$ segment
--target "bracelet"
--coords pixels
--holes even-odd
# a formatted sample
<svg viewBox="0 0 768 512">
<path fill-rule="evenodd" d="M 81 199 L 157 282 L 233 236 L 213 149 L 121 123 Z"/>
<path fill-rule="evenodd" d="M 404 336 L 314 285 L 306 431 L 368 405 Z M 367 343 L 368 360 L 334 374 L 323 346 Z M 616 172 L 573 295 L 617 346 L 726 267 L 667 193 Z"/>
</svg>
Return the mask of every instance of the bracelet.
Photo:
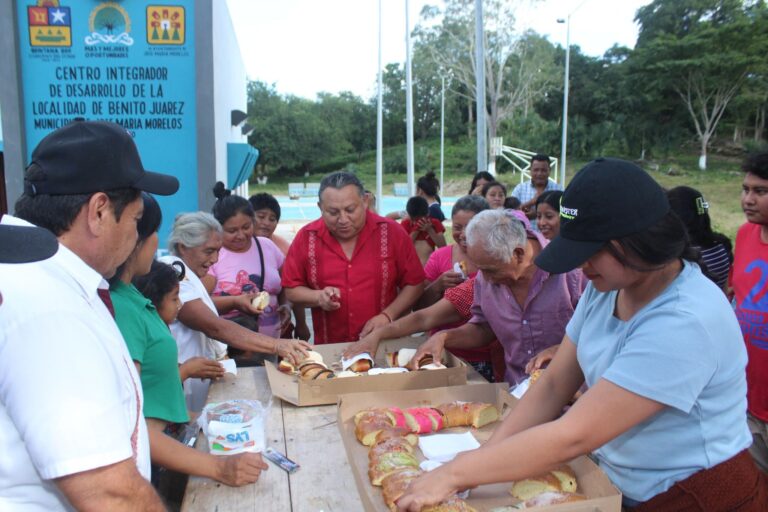
<svg viewBox="0 0 768 512">
<path fill-rule="evenodd" d="M 388 319 L 389 323 L 392 323 L 393 321 L 389 314 L 387 314 L 383 309 L 381 313 L 380 311 L 380 315 L 382 315 L 386 317 Z"/>
</svg>

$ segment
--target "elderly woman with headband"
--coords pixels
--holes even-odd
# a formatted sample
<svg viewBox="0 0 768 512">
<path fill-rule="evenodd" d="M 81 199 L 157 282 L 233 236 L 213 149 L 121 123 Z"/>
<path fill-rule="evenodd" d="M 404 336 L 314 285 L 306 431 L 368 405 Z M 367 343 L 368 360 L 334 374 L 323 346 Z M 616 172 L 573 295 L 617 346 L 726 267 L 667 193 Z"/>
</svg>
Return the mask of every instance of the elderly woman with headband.
<svg viewBox="0 0 768 512">
<path fill-rule="evenodd" d="M 559 236 L 536 257 L 536 265 L 549 272 L 565 272 L 580 266 L 591 283 L 581 299 L 553 362 L 481 448 L 459 454 L 454 460 L 418 478 L 397 503 L 399 511 L 418 511 L 461 490 L 489 483 L 516 481 L 546 472 L 581 455 L 591 454 L 623 495 L 625 509 L 634 512 L 668 512 L 682 510 L 713 510 L 768 511 L 768 485 L 747 451 L 752 441 L 746 419 L 746 351 L 738 322 L 723 292 L 700 271 L 680 220 L 671 210 L 665 192 L 646 172 L 629 162 L 601 157 L 578 172 L 564 194 L 560 209 L 563 220 Z M 563 408 L 585 382 L 589 389 L 562 415 Z"/>
<path fill-rule="evenodd" d="M 180 297 L 183 304 L 177 319 L 170 327 L 179 348 L 179 359 L 182 361 L 198 355 L 216 359 L 226 357 L 226 348 L 221 342 L 238 349 L 277 355 L 295 362 L 306 356 L 309 345 L 302 341 L 278 339 L 254 332 L 231 321 L 222 318 L 218 315 L 235 309 L 251 314 L 259 312 L 251 306 L 249 296 L 245 295 L 212 298 L 201 280 L 216 261 L 223 242 L 221 226 L 212 215 L 204 212 L 183 213 L 176 217 L 169 240 L 169 249 L 172 255 L 160 259 L 168 264 L 179 260 L 185 265 L 185 278 L 180 284 Z M 208 383 L 199 379 L 188 379 L 185 384 L 188 406 L 192 411 L 200 411 L 205 402 Z"/>
</svg>

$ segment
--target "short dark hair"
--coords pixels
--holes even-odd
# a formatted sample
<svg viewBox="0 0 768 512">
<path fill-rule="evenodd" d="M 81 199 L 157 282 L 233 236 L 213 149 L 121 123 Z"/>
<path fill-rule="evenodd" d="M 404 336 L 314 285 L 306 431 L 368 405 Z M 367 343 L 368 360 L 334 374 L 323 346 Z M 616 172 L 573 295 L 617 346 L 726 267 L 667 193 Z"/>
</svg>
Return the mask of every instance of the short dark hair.
<svg viewBox="0 0 768 512">
<path fill-rule="evenodd" d="M 37 194 L 31 195 L 25 191 L 17 200 L 14 207 L 16 216 L 40 227 L 46 228 L 58 237 L 70 229 L 76 217 L 95 193 L 84 194 L 62 195 Z M 139 197 L 141 191 L 134 188 L 121 188 L 102 192 L 108 196 L 116 219 L 118 223 L 125 208 Z M 28 167 L 25 178 L 35 180 L 43 178 L 42 171 L 34 164 Z"/>
<path fill-rule="evenodd" d="M 490 190 L 490 189 L 495 187 L 499 187 L 503 190 L 505 197 L 507 194 L 507 190 L 506 186 L 501 183 L 497 181 L 492 181 L 485 184 L 482 189 L 482 196 L 485 197 Z"/>
<path fill-rule="evenodd" d="M 543 193 L 538 197 L 535 203 L 536 207 L 543 203 L 548 205 L 556 211 L 559 212 L 560 207 L 560 203 L 563 193 L 562 191 L 556 190 L 551 190 Z"/>
<path fill-rule="evenodd" d="M 274 196 L 268 193 L 259 193 L 251 196 L 248 200 L 253 208 L 254 212 L 264 209 L 269 209 L 274 213 L 278 221 L 280 220 L 281 210 L 279 203 Z"/>
<path fill-rule="evenodd" d="M 533 162 L 538 161 L 543 161 L 550 165 L 550 159 L 549 155 L 538 153 L 531 157 L 530 163 L 533 164 Z"/>
<path fill-rule="evenodd" d="M 228 220 L 232 217 L 240 213 L 252 218 L 254 215 L 254 211 L 249 201 L 241 196 L 233 195 L 231 190 L 226 189 L 223 182 L 217 182 L 213 188 L 213 193 L 217 199 L 212 209 L 212 214 L 222 226 Z"/>
<path fill-rule="evenodd" d="M 406 207 L 406 211 L 410 218 L 424 217 L 428 216 L 429 212 L 429 206 L 427 202 L 423 197 L 419 196 L 412 196 L 407 202 Z"/>
<path fill-rule="evenodd" d="M 132 283 L 146 298 L 150 300 L 156 309 L 159 309 L 163 299 L 167 294 L 173 291 L 184 277 L 184 265 L 175 260 L 171 265 L 154 260 L 149 273 L 133 278 Z"/>
<path fill-rule="evenodd" d="M 490 172 L 486 171 L 480 171 L 475 174 L 472 181 L 470 189 L 468 194 L 471 194 L 477 186 L 477 182 L 481 179 L 488 181 L 495 181 L 494 176 Z"/>
<path fill-rule="evenodd" d="M 752 153 L 746 157 L 742 165 L 742 171 L 746 173 L 753 174 L 762 179 L 768 179 L 768 151 L 761 151 L 763 152 Z"/>
<path fill-rule="evenodd" d="M 522 203 L 517 197 L 513 196 L 509 196 L 505 198 L 504 205 L 504 209 L 508 209 L 515 210 L 520 209 Z"/>
<path fill-rule="evenodd" d="M 321 181 L 318 193 L 318 197 L 321 201 L 322 192 L 327 188 L 341 189 L 347 186 L 352 185 L 356 187 L 360 196 L 363 197 L 365 193 L 365 190 L 360 180 L 354 174 L 344 171 L 337 171 L 324 176 Z"/>
</svg>

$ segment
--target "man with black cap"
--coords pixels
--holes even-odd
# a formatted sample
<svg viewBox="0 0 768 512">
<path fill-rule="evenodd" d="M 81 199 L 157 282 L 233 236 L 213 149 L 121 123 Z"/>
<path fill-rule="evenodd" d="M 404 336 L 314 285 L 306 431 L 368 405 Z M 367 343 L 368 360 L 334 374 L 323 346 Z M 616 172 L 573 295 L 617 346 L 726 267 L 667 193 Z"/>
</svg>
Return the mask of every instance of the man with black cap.
<svg viewBox="0 0 768 512">
<path fill-rule="evenodd" d="M 0 407 L 0 449 L 5 463 L 0 464 L 0 510 L 165 510 L 150 483 L 149 447 L 143 414 L 140 380 L 111 314 L 106 281 L 134 249 L 137 239 L 136 223 L 142 214 L 141 190 L 166 196 L 178 191 L 177 178 L 145 171 L 131 136 L 119 125 L 103 122 L 76 121 L 46 136 L 34 151 L 26 172 L 24 192 L 15 205 L 15 215 L 54 234 L 58 239 L 58 253 L 45 261 L 22 265 L 0 264 L 0 278 L 4 301 L 0 310 Z"/>
<path fill-rule="evenodd" d="M 591 453 L 623 496 L 623 507 L 633 512 L 669 512 L 683 510 L 734 510 L 755 512 L 768 510 L 768 487 L 746 450 L 751 441 L 746 422 L 745 351 L 737 321 L 723 292 L 698 269 L 681 220 L 671 211 L 664 191 L 646 172 L 628 161 L 605 158 L 588 163 L 574 178 L 561 199 L 561 233 L 536 257 L 536 266 L 557 274 L 580 266 L 590 282 L 566 329 L 566 334 L 551 364 L 481 448 L 459 454 L 453 461 L 419 477 L 398 502 L 398 510 L 414 511 L 445 498 L 452 492 L 494 482 L 516 481 L 543 473 L 578 456 Z M 562 409 L 585 381 L 589 389 L 561 416 Z"/>
</svg>

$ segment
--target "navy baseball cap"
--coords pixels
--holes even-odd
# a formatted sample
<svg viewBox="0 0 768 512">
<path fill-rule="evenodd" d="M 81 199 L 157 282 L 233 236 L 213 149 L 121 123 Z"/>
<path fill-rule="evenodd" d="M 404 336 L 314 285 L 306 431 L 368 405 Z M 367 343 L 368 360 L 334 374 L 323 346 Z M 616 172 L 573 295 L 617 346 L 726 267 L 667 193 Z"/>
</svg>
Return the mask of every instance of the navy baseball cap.
<svg viewBox="0 0 768 512">
<path fill-rule="evenodd" d="M 41 172 L 39 177 L 33 180 L 25 178 L 25 194 L 32 196 L 39 194 L 58 195 L 87 194 L 124 188 L 133 188 L 159 195 L 172 195 L 179 189 L 178 179 L 170 175 L 151 172 L 144 169 L 136 146 L 130 134 L 121 126 L 112 122 L 76 120 L 71 123 L 48 134 L 33 151 L 29 169 L 34 167 Z"/>
<path fill-rule="evenodd" d="M 650 175 L 637 165 L 624 160 L 612 158 L 598 158 L 585 166 L 576 174 L 562 196 L 560 206 L 560 233 L 542 251 L 535 260 L 537 266 L 550 273 L 564 273 L 579 267 L 611 240 L 619 239 L 644 230 L 659 222 L 670 210 L 669 202 L 663 189 Z"/>
</svg>

